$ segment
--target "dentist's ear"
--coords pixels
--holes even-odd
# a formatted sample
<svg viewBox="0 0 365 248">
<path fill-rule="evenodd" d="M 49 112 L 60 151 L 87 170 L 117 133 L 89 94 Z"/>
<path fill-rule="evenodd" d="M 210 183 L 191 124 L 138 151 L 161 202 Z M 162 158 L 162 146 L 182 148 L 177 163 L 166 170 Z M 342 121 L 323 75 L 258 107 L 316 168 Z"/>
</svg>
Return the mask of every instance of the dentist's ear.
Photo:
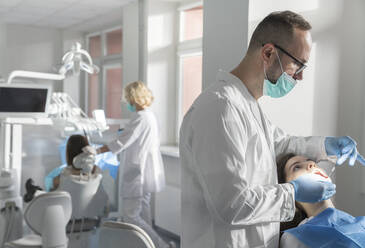
<svg viewBox="0 0 365 248">
<path fill-rule="evenodd" d="M 273 55 L 275 52 L 275 48 L 272 44 L 268 43 L 264 45 L 263 46 L 261 49 L 261 57 L 263 60 L 263 62 L 266 68 L 268 66 L 272 63 L 273 59 Z"/>
</svg>

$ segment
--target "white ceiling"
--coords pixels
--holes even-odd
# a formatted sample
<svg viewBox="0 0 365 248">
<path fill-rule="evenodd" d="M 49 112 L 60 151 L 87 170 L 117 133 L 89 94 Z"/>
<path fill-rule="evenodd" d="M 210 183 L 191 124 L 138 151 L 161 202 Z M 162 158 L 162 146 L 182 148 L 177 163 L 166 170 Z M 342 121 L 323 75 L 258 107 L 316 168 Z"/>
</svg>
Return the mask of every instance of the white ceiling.
<svg viewBox="0 0 365 248">
<path fill-rule="evenodd" d="M 100 25 L 111 20 L 117 18 L 121 19 L 122 12 L 121 10 L 122 6 L 134 0 L 0 0 L 0 22 L 39 26 L 55 28 L 75 29 L 81 31 L 86 31 L 92 22 L 94 27 L 98 22 Z"/>
</svg>

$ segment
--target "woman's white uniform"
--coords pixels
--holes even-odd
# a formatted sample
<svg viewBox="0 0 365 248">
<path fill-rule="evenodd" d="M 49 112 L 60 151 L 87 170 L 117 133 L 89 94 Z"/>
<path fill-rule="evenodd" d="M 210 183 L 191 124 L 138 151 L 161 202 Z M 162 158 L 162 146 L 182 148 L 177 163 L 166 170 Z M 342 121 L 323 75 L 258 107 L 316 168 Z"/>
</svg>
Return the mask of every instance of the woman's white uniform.
<svg viewBox="0 0 365 248">
<path fill-rule="evenodd" d="M 182 177 L 182 234 L 181 239 L 183 248 L 208 248 L 279 247 L 279 222 L 291 220 L 295 212 L 294 190 L 291 184 L 277 184 L 276 158 L 279 154 L 292 152 L 314 159 L 325 158 L 324 137 L 296 137 L 287 135 L 280 129 L 271 124 L 262 112 L 257 102 L 248 91 L 244 84 L 235 76 L 227 72 L 219 71 L 217 81 L 200 95 L 186 114 L 180 132 L 180 150 Z"/>
<path fill-rule="evenodd" d="M 107 145 L 110 150 L 114 153 L 118 153 L 125 149 L 123 168 L 123 175 L 121 189 L 123 215 L 124 220 L 130 223 L 136 224 L 146 231 L 152 239 L 157 247 L 165 247 L 169 246 L 155 233 L 151 226 L 150 201 L 150 197 L 151 193 L 161 191 L 165 185 L 165 180 L 163 164 L 160 149 L 159 131 L 157 121 L 153 113 L 148 108 L 134 113 L 130 121 L 126 126 L 119 137 L 114 141 Z"/>
</svg>

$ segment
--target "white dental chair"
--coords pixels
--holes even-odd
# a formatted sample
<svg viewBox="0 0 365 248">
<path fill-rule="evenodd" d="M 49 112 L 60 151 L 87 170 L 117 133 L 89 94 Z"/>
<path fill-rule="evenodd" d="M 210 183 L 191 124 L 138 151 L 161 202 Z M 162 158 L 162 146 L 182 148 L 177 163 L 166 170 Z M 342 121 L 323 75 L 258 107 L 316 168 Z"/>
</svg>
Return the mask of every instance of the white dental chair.
<svg viewBox="0 0 365 248">
<path fill-rule="evenodd" d="M 103 224 L 100 231 L 99 242 L 99 247 L 108 248 L 155 248 L 153 242 L 146 232 L 139 227 L 135 225 L 127 223 L 120 222 L 108 221 Z"/>
<path fill-rule="evenodd" d="M 17 195 L 16 170 L 5 170 L 1 169 L 0 172 L 0 247 L 3 247 L 3 244 L 9 241 L 21 238 L 23 235 L 23 216 L 21 208 L 22 204 L 22 198 Z"/>
<path fill-rule="evenodd" d="M 72 202 L 72 215 L 71 220 L 67 226 L 67 232 L 70 240 L 69 247 L 86 247 L 90 248 L 95 246 L 97 242 L 96 228 L 100 226 L 100 218 L 105 215 L 105 208 L 107 205 L 108 199 L 106 194 L 99 191 L 99 187 L 101 183 L 102 175 L 100 174 L 93 174 L 90 176 L 84 176 L 65 174 L 61 174 L 58 190 L 66 191 L 70 193 Z"/>
<path fill-rule="evenodd" d="M 5 248 L 27 248 L 31 247 L 56 248 L 67 248 L 68 242 L 66 234 L 66 226 L 71 216 L 72 207 L 71 204 L 71 198 L 68 193 L 59 191 L 60 192 L 52 192 L 40 194 L 33 199 L 26 208 L 24 215 L 25 220 L 28 225 L 36 234 L 28 235 L 22 238 L 5 244 Z"/>
</svg>

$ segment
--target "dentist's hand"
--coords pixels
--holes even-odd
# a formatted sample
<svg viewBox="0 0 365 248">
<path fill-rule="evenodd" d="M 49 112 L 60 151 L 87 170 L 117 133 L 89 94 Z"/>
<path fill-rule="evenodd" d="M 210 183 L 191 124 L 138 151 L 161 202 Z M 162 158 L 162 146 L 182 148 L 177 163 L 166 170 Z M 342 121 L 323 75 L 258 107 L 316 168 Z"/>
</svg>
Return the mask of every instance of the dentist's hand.
<svg viewBox="0 0 365 248">
<path fill-rule="evenodd" d="M 336 185 L 330 182 L 324 181 L 319 181 L 313 178 L 311 174 L 306 174 L 301 176 L 296 179 L 289 182 L 294 186 L 295 194 L 295 200 L 301 202 L 306 202 L 313 203 L 322 201 L 331 198 L 336 192 Z"/>
<path fill-rule="evenodd" d="M 365 165 L 365 160 L 358 152 L 356 147 L 357 145 L 355 141 L 351 138 L 348 136 L 344 136 L 340 137 L 326 137 L 325 142 L 325 148 L 328 156 L 335 155 L 337 158 L 337 164 L 340 165 L 346 161 L 348 158 L 349 160 L 349 165 L 352 166 L 354 165 L 356 160 L 358 160 L 364 167 Z"/>
<path fill-rule="evenodd" d="M 90 174 L 92 171 L 93 167 L 95 163 L 95 155 L 93 154 L 82 152 L 84 153 L 81 153 L 75 157 L 74 156 L 73 163 L 74 167 L 82 170 L 83 173 Z"/>
<path fill-rule="evenodd" d="M 83 146 L 82 150 L 84 153 L 93 154 L 91 155 L 96 155 L 97 153 L 96 149 L 93 147 L 89 145 L 84 147 Z"/>
</svg>

